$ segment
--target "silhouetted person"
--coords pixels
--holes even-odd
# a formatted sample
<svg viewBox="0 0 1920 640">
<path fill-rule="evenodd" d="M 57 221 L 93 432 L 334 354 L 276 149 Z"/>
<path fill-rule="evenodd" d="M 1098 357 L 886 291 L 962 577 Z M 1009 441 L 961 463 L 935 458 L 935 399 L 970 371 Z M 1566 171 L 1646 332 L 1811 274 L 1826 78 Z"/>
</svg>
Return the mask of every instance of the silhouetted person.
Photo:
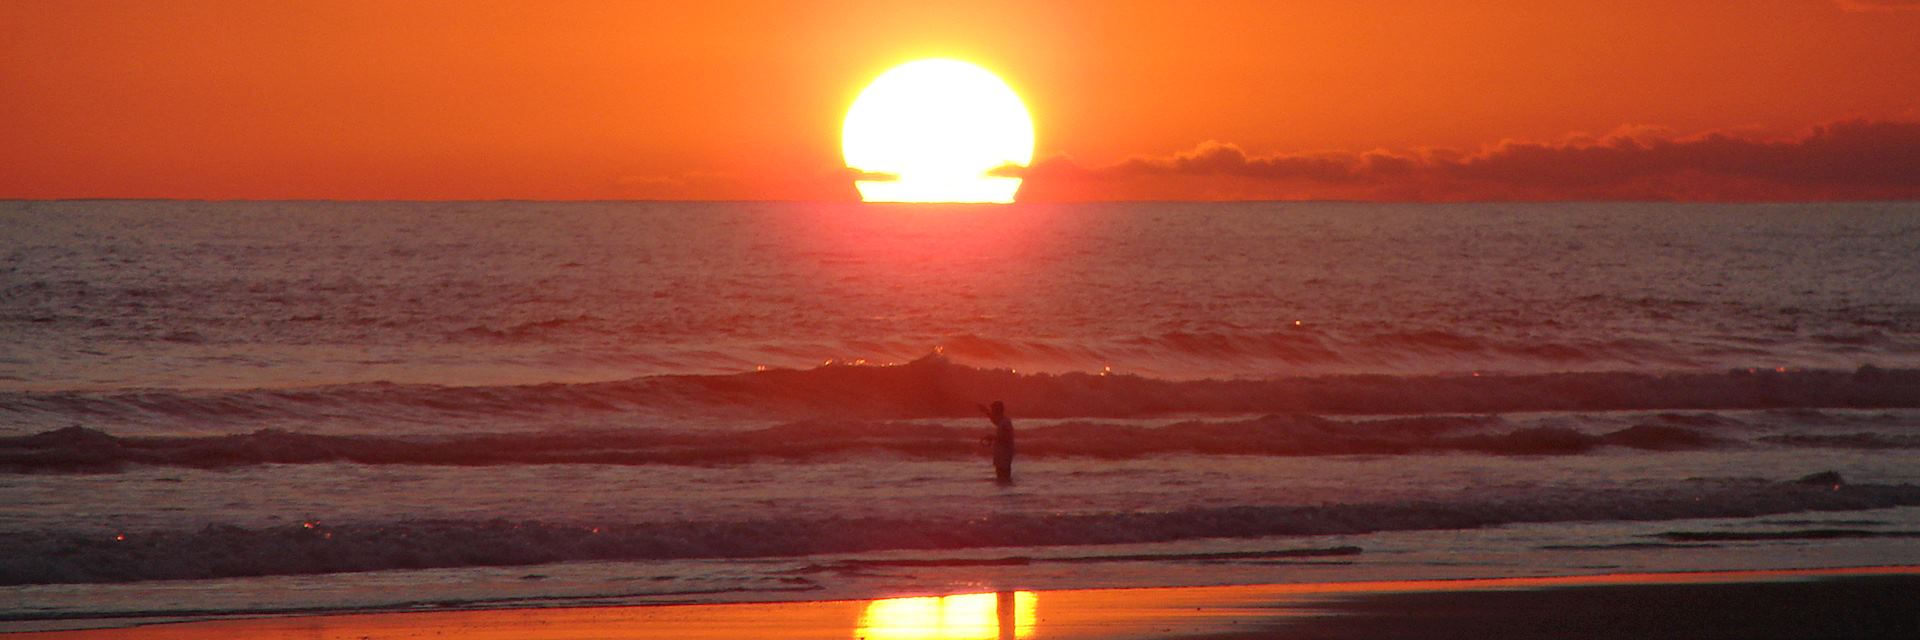
<svg viewBox="0 0 1920 640">
<path fill-rule="evenodd" d="M 1010 591 L 997 591 L 996 596 L 996 616 L 999 640 L 1015 640 L 1017 636 L 1017 593 Z"/>
<path fill-rule="evenodd" d="M 1012 466 L 1015 448 L 1013 426 L 1005 411 L 1004 404 L 996 399 L 989 407 L 981 405 L 976 406 L 995 424 L 995 431 L 991 439 L 997 483 L 1012 484 Z"/>
</svg>

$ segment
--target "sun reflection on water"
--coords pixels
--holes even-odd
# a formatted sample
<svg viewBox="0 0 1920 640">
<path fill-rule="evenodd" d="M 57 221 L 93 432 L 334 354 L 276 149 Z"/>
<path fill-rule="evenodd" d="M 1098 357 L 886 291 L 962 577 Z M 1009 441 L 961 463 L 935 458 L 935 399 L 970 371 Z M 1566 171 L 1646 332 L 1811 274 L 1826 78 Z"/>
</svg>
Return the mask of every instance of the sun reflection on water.
<svg viewBox="0 0 1920 640">
<path fill-rule="evenodd" d="M 1036 618 L 1037 593 L 1029 591 L 982 593 L 932 597 L 897 598 L 876 600 L 868 604 L 859 621 L 855 637 L 870 640 L 1003 640 L 1031 638 Z"/>
</svg>

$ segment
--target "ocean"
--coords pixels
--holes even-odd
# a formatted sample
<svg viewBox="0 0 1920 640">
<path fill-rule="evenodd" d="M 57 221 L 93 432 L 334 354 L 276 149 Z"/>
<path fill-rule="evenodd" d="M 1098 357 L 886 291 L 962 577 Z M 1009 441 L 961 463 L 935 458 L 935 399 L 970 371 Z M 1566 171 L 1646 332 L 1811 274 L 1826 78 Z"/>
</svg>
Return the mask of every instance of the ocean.
<svg viewBox="0 0 1920 640">
<path fill-rule="evenodd" d="M 1653 203 L 1152 203 L 1006 206 L 719 203 L 59 201 L 0 204 L 0 630 L 268 613 L 866 598 L 989 591 L 1920 564 L 1920 203 L 1712 205 Z M 981 403 L 1004 400 L 1017 432 L 1016 483 L 995 484 Z"/>
</svg>

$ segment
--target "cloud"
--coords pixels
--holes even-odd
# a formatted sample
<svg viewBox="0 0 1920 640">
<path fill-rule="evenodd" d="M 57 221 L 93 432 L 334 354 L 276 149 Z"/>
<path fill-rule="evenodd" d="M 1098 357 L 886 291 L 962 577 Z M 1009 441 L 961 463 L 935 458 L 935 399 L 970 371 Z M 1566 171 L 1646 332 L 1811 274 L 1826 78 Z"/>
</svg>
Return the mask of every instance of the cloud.
<svg viewBox="0 0 1920 640">
<path fill-rule="evenodd" d="M 868 174 L 833 164 L 822 163 L 800 171 L 763 171 L 721 172 L 702 170 L 687 167 L 675 172 L 651 174 L 633 174 L 613 177 L 586 194 L 588 198 L 611 199 L 702 201 L 723 201 L 740 200 L 744 194 L 755 199 L 824 202 L 843 202 L 857 199 L 853 180 L 894 179 L 888 174 Z"/>
<path fill-rule="evenodd" d="M 616 178 L 615 183 L 625 187 L 648 188 L 682 188 L 713 183 L 725 183 L 733 178 L 725 173 L 706 171 L 687 171 L 668 175 L 627 175 Z"/>
<path fill-rule="evenodd" d="M 1020 177 L 1027 167 L 1019 164 L 1010 162 L 1000 165 L 988 170 L 985 174 L 990 177 Z"/>
<path fill-rule="evenodd" d="M 887 182 L 900 180 L 898 174 L 883 172 L 865 171 L 849 167 L 845 169 L 845 175 L 849 178 L 856 181 Z"/>
<path fill-rule="evenodd" d="M 1525 200 L 1681 200 L 1686 201 L 1855 200 L 1920 198 L 1920 122 L 1849 120 L 1820 125 L 1789 139 L 1767 139 L 1725 130 L 1683 137 L 1655 127 L 1627 126 L 1600 136 L 1576 135 L 1559 142 L 1505 140 L 1472 152 L 1443 149 L 1409 151 L 1325 152 L 1254 155 L 1231 143 L 1209 141 L 1170 156 L 1133 158 L 1113 165 L 1087 167 L 1064 157 L 1050 158 L 1013 173 L 1026 178 L 1020 196 L 1023 201 L 1123 200 L 1344 199 L 1398 201 Z"/>
</svg>

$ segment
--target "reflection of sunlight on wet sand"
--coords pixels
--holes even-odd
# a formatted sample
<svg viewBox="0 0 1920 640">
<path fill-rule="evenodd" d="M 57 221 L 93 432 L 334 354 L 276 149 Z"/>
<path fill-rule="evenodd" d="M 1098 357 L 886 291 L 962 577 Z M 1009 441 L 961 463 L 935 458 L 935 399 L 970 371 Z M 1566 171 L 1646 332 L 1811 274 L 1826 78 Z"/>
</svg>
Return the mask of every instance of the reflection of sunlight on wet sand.
<svg viewBox="0 0 1920 640">
<path fill-rule="evenodd" d="M 1837 569 L 1618 574 L 1554 577 L 1054 591 L 1049 592 L 1046 632 L 1036 630 L 1036 593 L 1015 592 L 1003 617 L 999 594 L 975 594 L 942 598 L 905 598 L 869 602 L 847 601 L 433 611 L 221 619 L 132 627 L 3 635 L 9 640 L 203 640 L 207 638 L 246 638 L 250 640 L 349 640 L 373 637 L 388 640 L 732 640 L 740 638 L 791 640 L 1011 638 L 1077 640 L 1217 635 L 1238 632 L 1252 638 L 1263 632 L 1286 638 L 1277 625 L 1295 617 L 1327 615 L 1313 604 L 1330 597 L 1350 600 L 1377 593 L 1467 594 L 1472 591 L 1537 589 L 1551 587 L 1803 581 L 1822 576 L 1916 575 L 1920 566 L 1899 565 Z M 1460 610 L 1461 625 L 1503 616 L 1503 609 Z M 1602 603 L 1596 611 L 1568 611 L 1569 615 L 1611 615 L 1628 609 Z M 1002 617 L 1014 620 L 1012 633 L 1002 634 Z M 856 618 L 859 626 L 850 636 L 847 624 Z M 1418 635 L 1403 629 L 1392 637 Z"/>
<path fill-rule="evenodd" d="M 993 640 L 1031 637 L 1036 617 L 1037 594 L 1029 591 L 955 595 L 940 597 L 919 597 L 884 599 L 870 602 L 861 616 L 855 636 L 869 640 Z"/>
</svg>

